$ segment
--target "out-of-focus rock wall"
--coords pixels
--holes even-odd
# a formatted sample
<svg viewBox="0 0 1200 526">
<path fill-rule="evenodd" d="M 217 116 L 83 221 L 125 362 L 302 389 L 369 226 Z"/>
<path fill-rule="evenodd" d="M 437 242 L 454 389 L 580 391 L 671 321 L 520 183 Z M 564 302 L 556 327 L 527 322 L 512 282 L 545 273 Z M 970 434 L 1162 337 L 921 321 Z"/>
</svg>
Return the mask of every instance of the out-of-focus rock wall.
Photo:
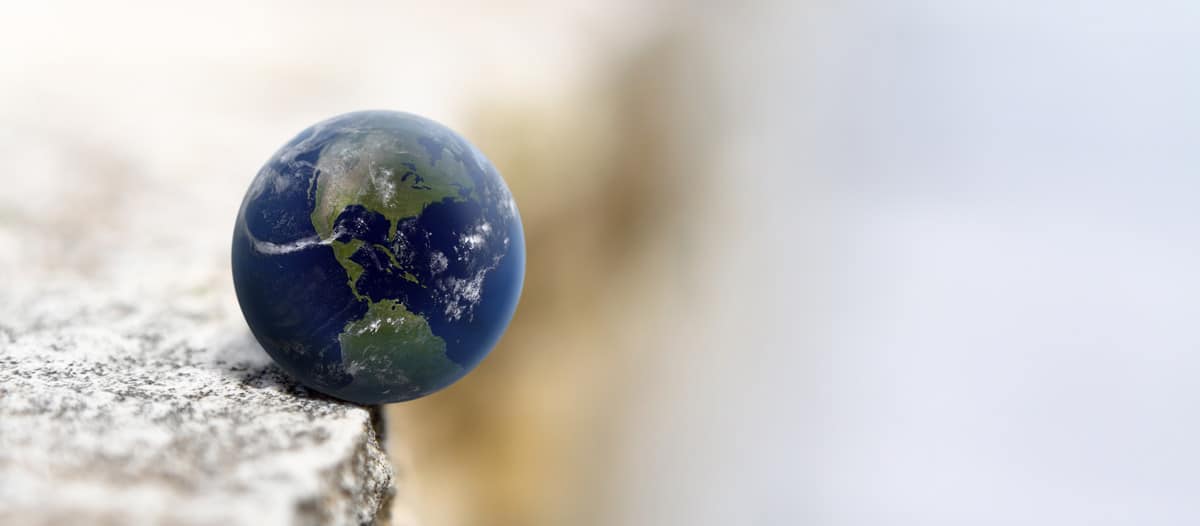
<svg viewBox="0 0 1200 526">
<path fill-rule="evenodd" d="M 525 220 L 528 251 L 526 282 L 518 313 L 496 352 L 463 382 L 422 402 L 389 408 L 413 453 L 424 505 L 438 524 L 592 524 L 604 501 L 596 496 L 617 478 L 608 464 L 625 430 L 623 416 L 648 384 L 659 381 L 645 365 L 677 349 L 660 346 L 664 309 L 677 303 L 667 295 L 685 291 L 694 262 L 688 262 L 691 229 L 706 227 L 682 221 L 711 185 L 705 152 L 681 151 L 684 113 L 711 91 L 686 37 L 665 28 L 655 38 L 608 61 L 592 74 L 598 81 L 533 101 L 482 100 L 467 132 L 509 178 Z M 710 105 L 708 118 L 715 119 L 721 109 Z M 717 212 L 703 220 L 721 222 Z"/>
</svg>

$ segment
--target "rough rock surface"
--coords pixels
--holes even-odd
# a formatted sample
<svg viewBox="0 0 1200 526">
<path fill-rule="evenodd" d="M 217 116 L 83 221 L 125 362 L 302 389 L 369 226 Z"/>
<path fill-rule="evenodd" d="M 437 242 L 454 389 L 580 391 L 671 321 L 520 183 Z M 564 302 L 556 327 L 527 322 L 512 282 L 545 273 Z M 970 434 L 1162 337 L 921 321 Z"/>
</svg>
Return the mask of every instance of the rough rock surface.
<svg viewBox="0 0 1200 526">
<path fill-rule="evenodd" d="M 59 284 L 53 288 L 39 287 L 31 297 L 4 297 L 8 310 L 0 332 L 0 524 L 66 523 L 281 524 L 357 524 L 374 522 L 394 492 L 393 475 L 380 443 L 380 425 L 372 410 L 309 393 L 283 376 L 246 335 L 215 322 L 198 301 L 144 305 L 106 291 L 89 291 L 84 283 Z"/>
<path fill-rule="evenodd" d="M 221 158 L 221 165 L 163 164 L 153 158 L 150 143 L 94 144 L 74 126 L 0 120 L 0 156 L 7 160 L 0 182 L 0 524 L 162 524 L 211 525 L 356 524 L 387 522 L 397 483 L 381 442 L 382 419 L 371 409 L 331 399 L 303 389 L 284 376 L 252 338 L 234 299 L 229 266 L 229 242 L 235 210 L 258 160 Z M 404 507 L 392 516 L 397 526 L 411 524 Z"/>
</svg>

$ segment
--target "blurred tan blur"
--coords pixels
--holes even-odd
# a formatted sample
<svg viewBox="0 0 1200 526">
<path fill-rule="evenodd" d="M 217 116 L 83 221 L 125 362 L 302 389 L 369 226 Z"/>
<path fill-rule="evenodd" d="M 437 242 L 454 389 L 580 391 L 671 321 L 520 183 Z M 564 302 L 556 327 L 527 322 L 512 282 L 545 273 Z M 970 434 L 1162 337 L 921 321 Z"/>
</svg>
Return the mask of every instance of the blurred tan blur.
<svg viewBox="0 0 1200 526">
<path fill-rule="evenodd" d="M 683 252 L 677 232 L 690 199 L 708 187 L 707 172 L 689 172 L 671 132 L 679 119 L 671 98 L 678 95 L 680 61 L 689 58 L 678 37 L 662 29 L 642 44 L 601 64 L 594 84 L 570 88 L 538 100 L 485 99 L 474 108 L 467 132 L 508 177 L 525 219 L 529 260 L 520 309 L 505 338 L 486 363 L 460 384 L 426 400 L 391 406 L 401 441 L 410 449 L 419 482 L 420 499 L 432 524 L 586 524 L 592 520 L 609 441 L 613 440 L 613 412 L 625 407 L 637 382 L 651 381 L 638 370 L 639 353 L 653 352 L 644 326 L 664 305 L 663 294 Z M 687 96 L 702 97 L 705 88 L 696 85 Z"/>
</svg>

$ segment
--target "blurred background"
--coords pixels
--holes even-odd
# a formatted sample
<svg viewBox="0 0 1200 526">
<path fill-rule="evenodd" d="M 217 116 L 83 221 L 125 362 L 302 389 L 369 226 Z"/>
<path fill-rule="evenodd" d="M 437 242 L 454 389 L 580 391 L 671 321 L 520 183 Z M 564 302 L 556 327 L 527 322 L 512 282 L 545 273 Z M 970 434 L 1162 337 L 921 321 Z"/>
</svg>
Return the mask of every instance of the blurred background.
<svg viewBox="0 0 1200 526">
<path fill-rule="evenodd" d="M 234 217 L 250 178 L 277 147 L 309 124 L 346 111 L 383 107 L 423 114 L 460 131 L 488 155 L 510 183 L 527 228 L 528 267 L 520 309 L 499 347 L 466 379 L 433 397 L 389 407 L 391 449 L 414 520 L 427 525 L 712 525 L 1195 524 L 1200 520 L 1200 383 L 1198 196 L 1200 189 L 1200 4 L 1184 1 L 880 0 L 720 2 L 536 0 L 423 2 L 210 1 L 8 2 L 0 11 L 0 269 L 27 266 L 147 287 L 212 290 L 235 313 L 227 253 Z"/>
</svg>

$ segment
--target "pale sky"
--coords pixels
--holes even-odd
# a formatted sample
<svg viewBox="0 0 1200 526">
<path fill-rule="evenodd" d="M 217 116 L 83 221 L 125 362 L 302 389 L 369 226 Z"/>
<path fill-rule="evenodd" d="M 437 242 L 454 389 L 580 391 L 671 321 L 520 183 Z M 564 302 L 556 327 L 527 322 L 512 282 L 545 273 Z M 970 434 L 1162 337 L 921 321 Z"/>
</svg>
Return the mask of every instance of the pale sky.
<svg viewBox="0 0 1200 526">
<path fill-rule="evenodd" d="M 708 23 L 729 75 L 725 93 L 737 101 L 732 147 L 720 153 L 723 173 L 740 174 L 720 198 L 739 201 L 745 222 L 708 238 L 714 282 L 705 316 L 681 325 L 701 335 L 677 338 L 688 351 L 687 366 L 664 359 L 660 372 L 668 385 L 649 388 L 663 402 L 641 411 L 625 457 L 638 482 L 621 507 L 624 524 L 1012 525 L 1194 524 L 1200 521 L 1200 424 L 1200 322 L 1200 208 L 1198 71 L 1200 8 L 1189 2 L 946 1 L 763 4 L 746 27 L 731 28 L 719 12 Z"/>
</svg>

